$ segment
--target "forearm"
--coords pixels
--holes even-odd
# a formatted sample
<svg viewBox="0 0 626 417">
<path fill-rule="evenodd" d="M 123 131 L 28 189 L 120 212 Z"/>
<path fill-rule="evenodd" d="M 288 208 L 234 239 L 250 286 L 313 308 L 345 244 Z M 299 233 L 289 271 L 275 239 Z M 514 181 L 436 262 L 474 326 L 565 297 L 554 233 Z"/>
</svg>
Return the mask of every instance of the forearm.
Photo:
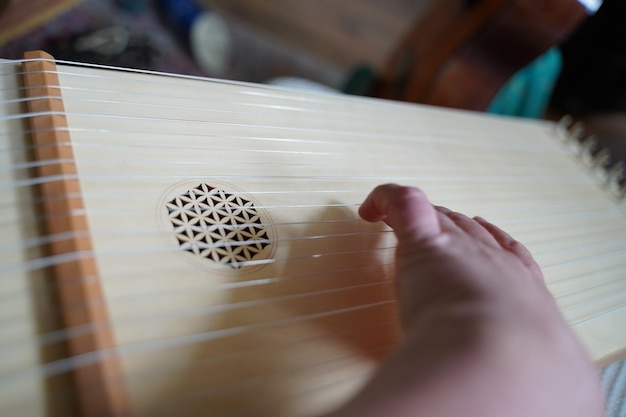
<svg viewBox="0 0 626 417">
<path fill-rule="evenodd" d="M 443 410 L 458 396 L 457 391 L 461 391 L 470 374 L 479 372 L 482 365 L 478 359 L 481 354 L 481 336 L 480 324 L 474 317 L 438 318 L 433 316 L 414 326 L 403 341 L 385 361 L 363 390 L 341 410 L 331 416 L 336 417 L 373 417 L 434 416 L 447 414 L 431 414 L 436 411 Z M 463 416 L 472 417 L 468 413 Z"/>
<path fill-rule="evenodd" d="M 603 417 L 602 395 L 597 374 L 582 348 L 562 318 L 545 284 L 541 270 L 528 250 L 507 233 L 483 219 L 471 218 L 442 207 L 433 206 L 419 189 L 388 184 L 376 188 L 365 200 L 358 213 L 367 221 L 384 221 L 393 229 L 398 241 L 396 256 L 398 301 L 402 323 L 406 331 L 406 338 L 382 365 L 362 391 L 352 400 L 329 417 L 587 417 Z"/>
<path fill-rule="evenodd" d="M 541 330 L 526 327 L 525 323 L 508 325 L 503 321 L 481 319 L 478 313 L 465 316 L 450 315 L 429 321 L 412 329 L 405 340 L 384 363 L 361 393 L 343 408 L 331 416 L 336 417 L 454 417 L 458 416 L 471 417 L 550 417 L 557 415 L 564 417 L 602 417 L 602 408 L 597 381 L 579 346 L 566 329 L 556 323 Z"/>
</svg>

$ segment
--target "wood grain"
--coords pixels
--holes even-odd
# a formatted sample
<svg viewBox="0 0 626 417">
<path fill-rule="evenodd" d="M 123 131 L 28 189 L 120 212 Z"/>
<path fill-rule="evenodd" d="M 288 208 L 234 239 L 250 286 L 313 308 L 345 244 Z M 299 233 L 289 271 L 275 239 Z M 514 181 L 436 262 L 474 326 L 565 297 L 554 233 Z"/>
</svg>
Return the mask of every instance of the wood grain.
<svg viewBox="0 0 626 417">
<path fill-rule="evenodd" d="M 56 262 L 53 269 L 60 302 L 60 308 L 66 329 L 72 329 L 89 326 L 89 330 L 68 338 L 69 351 L 71 356 L 102 352 L 102 357 L 91 364 L 78 366 L 74 371 L 75 383 L 82 412 L 85 417 L 130 416 L 130 408 L 123 381 L 121 366 L 115 355 L 104 355 L 116 347 L 101 286 L 98 277 L 97 265 L 92 253 L 92 247 L 87 219 L 82 212 L 84 207 L 66 118 L 55 64 L 51 55 L 36 51 L 25 54 L 23 68 L 28 110 L 34 114 L 29 120 L 36 161 L 43 163 L 37 168 L 38 176 L 44 179 L 39 187 L 45 215 L 48 235 L 55 236 L 71 235 L 67 238 L 53 239 L 49 246 L 51 256 L 76 255 L 74 260 Z"/>
<path fill-rule="evenodd" d="M 98 317 L 105 300 L 111 325 L 98 341 L 86 340 L 87 347 L 110 346 L 113 332 L 122 367 L 95 369 L 97 381 L 125 382 L 135 416 L 312 417 L 333 408 L 355 394 L 401 337 L 397 321 L 393 278 L 395 238 L 383 224 L 368 224 L 359 219 L 356 209 L 373 187 L 385 181 L 422 187 L 434 203 L 490 219 L 528 246 L 539 263 L 564 316 L 598 364 L 618 358 L 626 345 L 626 280 L 623 275 L 626 228 L 623 202 L 612 198 L 593 169 L 582 164 L 565 132 L 548 122 L 495 117 L 478 113 L 338 95 L 306 93 L 262 86 L 63 65 L 52 68 L 43 63 L 31 87 L 49 86 L 40 98 L 50 103 L 32 105 L 43 112 L 34 132 L 53 165 L 65 165 L 57 156 L 72 158 L 74 166 L 56 166 L 34 176 L 38 180 L 65 173 L 59 183 L 79 180 L 80 184 L 57 184 L 50 194 L 81 190 L 82 200 L 47 208 L 61 214 L 72 207 L 80 210 L 75 220 L 66 215 L 57 230 L 88 226 L 91 243 L 77 238 L 57 247 L 57 251 L 86 249 L 94 254 L 101 290 L 95 297 L 97 309 L 83 314 Z M 206 184 L 243 197 L 259 211 L 262 225 L 269 229 L 269 245 L 253 265 L 233 268 L 188 250 L 178 235 L 194 228 L 176 226 L 168 206 L 199 184 Z M 204 201 L 180 204 L 180 220 L 209 212 Z M 20 400 L 10 410 L 27 410 L 30 392 L 16 388 Z M 72 154 L 67 152 L 67 136 L 50 134 L 50 130 L 71 131 Z M 0 268 L 15 268 L 15 262 L 0 252 Z M 0 372 L 12 368 L 2 347 Z M 65 274 L 79 274 L 94 267 L 77 265 Z M 1 294 L 28 290 L 11 288 Z M 18 242 L 31 240 L 16 233 Z M 16 314 L 6 307 L 6 318 Z"/>
<path fill-rule="evenodd" d="M 513 234 L 532 250 L 564 315 L 597 362 L 615 358 L 626 344 L 626 335 L 618 326 L 626 317 L 626 281 L 621 273 L 626 231 L 623 205 L 611 199 L 598 178 L 575 158 L 552 123 L 493 117 L 482 114 L 335 95 L 315 94 L 247 85 L 61 67 L 60 78 L 70 126 L 97 258 L 137 415 L 166 416 L 173 414 L 255 416 L 315 416 L 335 406 L 359 388 L 398 339 L 393 290 L 393 237 L 383 225 L 369 225 L 359 220 L 356 210 L 369 191 L 384 181 L 420 186 L 434 202 L 471 215 L 481 215 Z M 267 265 L 233 270 L 181 249 L 164 203 L 202 183 L 241 193 L 267 212 L 266 222 L 275 226 Z"/>
</svg>

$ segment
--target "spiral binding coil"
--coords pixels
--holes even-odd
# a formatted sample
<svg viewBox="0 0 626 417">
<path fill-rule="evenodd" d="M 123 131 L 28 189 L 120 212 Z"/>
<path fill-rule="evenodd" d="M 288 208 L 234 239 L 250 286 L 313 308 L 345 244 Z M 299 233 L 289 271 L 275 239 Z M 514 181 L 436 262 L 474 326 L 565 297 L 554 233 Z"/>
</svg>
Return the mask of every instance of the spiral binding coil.
<svg viewBox="0 0 626 417">
<path fill-rule="evenodd" d="M 566 115 L 557 123 L 556 128 L 558 136 L 562 139 L 566 146 L 571 149 L 592 172 L 607 189 L 613 197 L 623 201 L 626 197 L 626 163 L 623 161 L 613 161 L 609 148 L 600 148 L 597 138 L 593 135 L 587 136 L 583 122 L 575 122 L 570 115 Z"/>
</svg>

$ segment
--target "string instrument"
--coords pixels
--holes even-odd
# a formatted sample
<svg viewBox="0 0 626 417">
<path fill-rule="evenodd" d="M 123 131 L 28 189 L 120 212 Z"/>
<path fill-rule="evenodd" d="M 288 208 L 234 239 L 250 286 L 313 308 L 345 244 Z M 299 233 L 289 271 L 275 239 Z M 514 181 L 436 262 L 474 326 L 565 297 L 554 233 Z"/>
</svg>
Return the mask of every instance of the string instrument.
<svg viewBox="0 0 626 417">
<path fill-rule="evenodd" d="M 576 0 L 437 0 L 421 15 L 408 33 L 395 49 L 377 77 L 372 93 L 377 97 L 473 110 L 485 110 L 502 85 L 517 71 L 551 47 L 563 41 L 586 17 L 586 8 Z"/>
<path fill-rule="evenodd" d="M 277 89 L 265 86 L 57 62 L 42 52 L 32 52 L 22 61 L 1 61 L 0 167 L 2 191 L 0 269 L 0 416 L 313 416 L 339 405 L 359 389 L 399 339 L 393 282 L 395 238 L 384 224 L 367 224 L 357 216 L 358 205 L 375 185 L 392 182 L 422 187 L 435 203 L 489 219 L 526 243 L 538 261 L 563 314 L 599 367 L 623 356 L 626 348 L 626 219 L 619 166 L 607 167 L 606 154 L 592 154 L 578 140 L 580 130 L 544 121 L 529 121 L 383 100 Z"/>
</svg>

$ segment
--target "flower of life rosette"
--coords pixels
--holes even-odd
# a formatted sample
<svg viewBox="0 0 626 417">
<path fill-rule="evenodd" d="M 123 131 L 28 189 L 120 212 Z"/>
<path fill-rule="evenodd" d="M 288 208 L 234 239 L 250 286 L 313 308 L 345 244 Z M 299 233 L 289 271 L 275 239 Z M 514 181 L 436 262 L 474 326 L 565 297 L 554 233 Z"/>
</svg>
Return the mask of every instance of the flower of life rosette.
<svg viewBox="0 0 626 417">
<path fill-rule="evenodd" d="M 173 227 L 180 248 L 197 256 L 236 269 L 246 265 L 252 264 L 255 259 L 270 243 L 268 232 L 254 203 L 242 196 L 239 192 L 231 193 L 210 185 L 203 183 L 173 198 L 165 203 L 169 219 Z"/>
</svg>

